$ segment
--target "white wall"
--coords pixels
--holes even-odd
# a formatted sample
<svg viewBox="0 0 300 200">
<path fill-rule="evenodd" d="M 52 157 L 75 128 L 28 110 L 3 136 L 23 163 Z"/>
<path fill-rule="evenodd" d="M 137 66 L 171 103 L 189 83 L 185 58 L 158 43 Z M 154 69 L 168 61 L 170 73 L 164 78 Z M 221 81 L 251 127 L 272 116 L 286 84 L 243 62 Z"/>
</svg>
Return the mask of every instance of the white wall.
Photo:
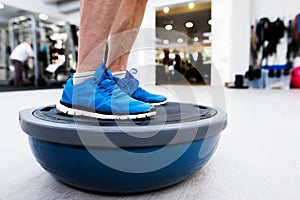
<svg viewBox="0 0 300 200">
<path fill-rule="evenodd" d="M 250 34 L 251 6 L 251 0 L 212 0 L 212 17 L 213 23 L 212 27 L 213 31 L 214 39 L 212 44 L 213 48 L 213 60 L 216 67 L 224 83 L 225 82 L 230 82 L 234 80 L 234 74 L 244 74 L 248 68 L 249 62 Z"/>
<path fill-rule="evenodd" d="M 262 17 L 272 17 L 270 18 L 284 17 L 289 19 L 294 18 L 296 14 L 300 13 L 300 1 L 298 0 L 252 0 L 252 22 Z"/>
<path fill-rule="evenodd" d="M 229 71 L 230 55 L 230 34 L 231 14 L 232 0 L 212 0 L 212 32 L 213 36 L 212 49 L 212 58 L 213 64 L 216 68 L 220 75 L 223 81 L 227 79 L 229 75 L 230 69 Z"/>
<path fill-rule="evenodd" d="M 229 82 L 234 80 L 235 74 L 245 74 L 245 73 L 249 66 L 250 54 L 250 33 L 251 11 L 251 0 L 231 0 L 232 2 L 230 23 L 230 46 L 229 67 L 228 65 L 229 71 L 229 76 L 224 79 L 225 82 Z"/>
</svg>

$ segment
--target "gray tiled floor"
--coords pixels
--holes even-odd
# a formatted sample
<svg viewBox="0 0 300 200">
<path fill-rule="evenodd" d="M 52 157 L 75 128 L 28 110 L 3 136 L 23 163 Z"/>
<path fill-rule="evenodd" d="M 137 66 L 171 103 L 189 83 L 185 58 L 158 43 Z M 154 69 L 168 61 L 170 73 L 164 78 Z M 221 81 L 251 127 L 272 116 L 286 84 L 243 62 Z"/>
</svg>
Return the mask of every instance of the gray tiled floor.
<svg viewBox="0 0 300 200">
<path fill-rule="evenodd" d="M 19 199 L 45 200 L 50 199 L 160 199 L 214 199 L 235 200 L 286 199 L 293 200 L 300 199 L 300 90 L 225 90 L 226 98 L 226 110 L 228 114 L 228 126 L 223 133 L 220 145 L 216 154 L 210 163 L 191 178 L 181 183 L 169 188 L 155 192 L 128 196 L 107 196 L 87 193 L 70 188 L 56 181 L 37 164 L 31 154 L 26 136 L 19 127 L 17 112 L 22 109 L 54 103 L 58 100 L 61 90 L 43 90 L 36 91 L 0 93 L 1 104 L 0 108 L 1 112 L 0 119 L 1 124 L 0 139 L 0 152 L 1 156 L 0 169 L 0 199 L 10 200 Z M 184 86 L 176 86 L 172 87 L 157 87 L 152 89 L 167 94 L 171 100 L 176 100 L 176 91 L 183 93 L 181 100 L 195 102 L 191 97 Z M 205 104 L 212 104 L 206 90 L 201 87 L 193 86 L 198 103 Z"/>
</svg>

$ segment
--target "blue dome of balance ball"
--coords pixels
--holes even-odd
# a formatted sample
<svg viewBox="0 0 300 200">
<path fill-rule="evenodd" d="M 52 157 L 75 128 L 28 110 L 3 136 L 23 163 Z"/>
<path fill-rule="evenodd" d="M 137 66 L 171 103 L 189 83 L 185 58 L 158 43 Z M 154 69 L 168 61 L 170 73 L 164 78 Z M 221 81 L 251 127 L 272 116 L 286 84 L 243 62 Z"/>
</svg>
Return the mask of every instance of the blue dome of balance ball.
<svg viewBox="0 0 300 200">
<path fill-rule="evenodd" d="M 203 167 L 210 160 L 216 149 L 220 138 L 220 134 L 227 124 L 227 117 L 225 112 L 220 109 L 188 104 L 175 103 L 170 102 L 166 106 L 157 107 L 157 115 L 150 119 L 127 121 L 120 121 L 100 120 L 88 118 L 67 116 L 56 110 L 54 105 L 35 109 L 28 109 L 20 112 L 20 123 L 24 132 L 28 134 L 30 146 L 33 154 L 40 165 L 48 172 L 58 180 L 71 186 L 82 189 L 96 192 L 113 193 L 131 193 L 151 191 L 170 186 L 186 179 Z"/>
</svg>

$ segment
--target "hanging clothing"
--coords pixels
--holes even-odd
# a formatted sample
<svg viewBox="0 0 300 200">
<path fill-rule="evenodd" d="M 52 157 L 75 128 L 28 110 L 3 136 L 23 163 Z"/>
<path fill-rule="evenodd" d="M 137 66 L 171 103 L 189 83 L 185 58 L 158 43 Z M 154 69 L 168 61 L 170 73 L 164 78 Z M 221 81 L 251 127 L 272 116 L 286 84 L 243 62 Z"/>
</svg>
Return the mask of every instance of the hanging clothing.
<svg viewBox="0 0 300 200">
<path fill-rule="evenodd" d="M 292 43 L 291 47 L 292 47 L 293 56 L 295 57 L 300 55 L 300 19 L 299 21 L 300 17 L 300 14 L 297 14 L 293 22 L 292 29 Z"/>
<path fill-rule="evenodd" d="M 263 18 L 261 19 L 260 19 L 256 26 L 257 47 L 257 51 L 258 50 L 262 49 L 262 54 L 261 65 L 263 60 L 274 54 L 276 54 L 277 50 L 277 45 L 279 44 L 281 37 L 283 39 L 286 28 L 283 21 L 279 18 L 273 22 L 272 22 L 267 18 Z"/>
</svg>

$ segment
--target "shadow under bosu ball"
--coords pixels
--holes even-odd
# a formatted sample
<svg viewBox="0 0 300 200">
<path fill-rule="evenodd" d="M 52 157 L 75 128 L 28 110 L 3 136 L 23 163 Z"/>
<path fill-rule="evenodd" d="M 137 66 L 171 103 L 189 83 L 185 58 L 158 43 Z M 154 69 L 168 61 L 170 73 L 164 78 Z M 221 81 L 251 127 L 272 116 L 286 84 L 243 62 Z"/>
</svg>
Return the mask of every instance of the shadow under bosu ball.
<svg viewBox="0 0 300 200">
<path fill-rule="evenodd" d="M 113 193 L 131 193 L 151 191 L 173 185 L 186 179 L 203 167 L 210 160 L 216 149 L 220 138 L 220 134 L 227 124 L 227 115 L 222 109 L 189 104 L 169 102 L 164 106 L 156 107 L 157 115 L 151 118 L 140 120 L 125 120 L 115 121 L 91 119 L 93 118 L 67 116 L 61 113 L 52 105 L 44 107 L 24 110 L 19 113 L 20 124 L 23 130 L 29 137 L 29 141 L 32 152 L 38 163 L 48 172 L 58 180 L 73 187 L 96 192 Z"/>
</svg>

